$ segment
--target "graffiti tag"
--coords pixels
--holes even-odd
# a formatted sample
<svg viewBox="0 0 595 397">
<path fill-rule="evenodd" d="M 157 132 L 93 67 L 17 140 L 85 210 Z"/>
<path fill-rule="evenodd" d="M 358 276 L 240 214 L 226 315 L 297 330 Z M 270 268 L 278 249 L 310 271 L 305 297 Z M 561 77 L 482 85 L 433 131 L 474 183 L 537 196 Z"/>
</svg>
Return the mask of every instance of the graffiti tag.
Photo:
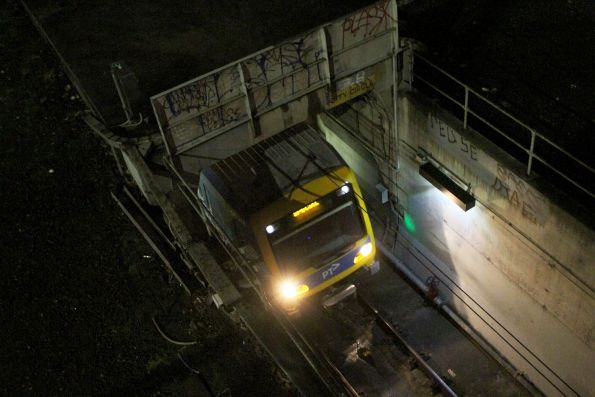
<svg viewBox="0 0 595 397">
<path fill-rule="evenodd" d="M 244 62 L 246 77 L 246 85 L 251 94 L 256 110 L 261 111 L 288 97 L 308 88 L 314 84 L 323 80 L 321 68 L 318 62 L 323 52 L 319 45 L 308 44 L 307 36 L 277 47 L 249 59 Z"/>
<path fill-rule="evenodd" d="M 342 24 L 343 35 L 342 46 L 344 48 L 352 42 L 355 42 L 388 29 L 392 23 L 397 21 L 395 16 L 391 15 L 391 0 L 386 0 L 374 4 L 356 13 L 345 18 Z"/>
<path fill-rule="evenodd" d="M 496 177 L 491 187 L 496 193 L 507 200 L 510 206 L 520 211 L 523 217 L 533 223 L 543 225 L 547 217 L 548 211 L 547 200 L 537 191 L 514 173 L 498 163 Z"/>
<path fill-rule="evenodd" d="M 439 136 L 442 138 L 441 141 L 449 144 L 456 148 L 460 152 L 464 153 L 467 158 L 474 161 L 478 161 L 478 150 L 476 146 L 456 131 L 434 115 L 430 114 L 429 119 L 430 128 L 437 131 Z"/>
</svg>

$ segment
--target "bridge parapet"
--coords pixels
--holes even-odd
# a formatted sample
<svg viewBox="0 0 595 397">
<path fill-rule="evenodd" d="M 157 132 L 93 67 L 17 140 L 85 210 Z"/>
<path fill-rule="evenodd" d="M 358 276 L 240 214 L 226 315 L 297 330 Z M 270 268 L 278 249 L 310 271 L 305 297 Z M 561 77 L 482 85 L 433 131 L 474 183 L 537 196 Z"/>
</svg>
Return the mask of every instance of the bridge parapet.
<svg viewBox="0 0 595 397">
<path fill-rule="evenodd" d="M 464 129 L 473 128 L 524 164 L 526 176 L 542 175 L 569 192 L 592 210 L 595 197 L 595 164 L 586 159 L 582 159 L 570 150 L 554 142 L 554 137 L 529 125 L 512 111 L 504 108 L 456 78 L 413 49 L 408 49 L 403 57 L 405 66 L 404 70 L 408 75 L 407 81 L 410 87 L 414 87 L 430 96 L 437 97 L 441 105 L 460 118 Z"/>
</svg>

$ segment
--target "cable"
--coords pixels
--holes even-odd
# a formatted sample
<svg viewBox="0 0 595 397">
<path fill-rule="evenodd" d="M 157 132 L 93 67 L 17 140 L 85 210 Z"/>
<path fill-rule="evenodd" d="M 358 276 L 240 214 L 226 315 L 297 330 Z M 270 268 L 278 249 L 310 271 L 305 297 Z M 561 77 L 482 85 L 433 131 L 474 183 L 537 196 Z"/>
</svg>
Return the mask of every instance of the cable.
<svg viewBox="0 0 595 397">
<path fill-rule="evenodd" d="M 193 373 L 199 375 L 201 375 L 201 372 L 198 370 L 192 367 L 186 362 L 181 353 L 181 351 L 177 351 L 177 356 L 184 366 L 188 369 Z"/>
<path fill-rule="evenodd" d="M 170 337 L 162 330 L 157 321 L 155 316 L 153 316 L 152 319 L 154 325 L 156 329 L 163 338 L 167 341 L 173 344 L 181 346 L 189 346 L 197 344 L 197 341 L 179 341 L 174 339 Z"/>
<path fill-rule="evenodd" d="M 488 311 L 452 279 L 414 244 L 405 235 L 400 234 L 411 246 L 406 247 L 403 242 L 397 239 L 397 243 L 410 252 L 423 267 L 437 278 L 436 272 L 438 272 L 454 286 L 454 288 L 443 282 L 442 285 L 455 297 L 460 301 L 482 321 L 512 349 L 521 357 L 539 374 L 557 390 L 561 393 L 564 394 L 560 387 L 556 384 L 539 368 L 522 353 L 507 337 L 497 330 L 495 326 L 491 324 L 475 309 L 471 305 L 467 303 L 465 298 L 462 297 L 454 290 L 457 289 L 472 302 L 496 324 L 524 349 L 536 360 L 556 378 L 570 390 L 578 396 L 580 394 L 563 379 L 539 357 L 501 323 Z M 426 261 L 423 261 L 411 250 L 414 249 Z M 437 271 L 433 271 L 430 266 L 434 267 Z M 429 265 L 424 262 L 428 261 Z"/>
<path fill-rule="evenodd" d="M 209 383 L 202 373 L 197 369 L 196 369 L 189 365 L 183 357 L 181 353 L 181 351 L 177 351 L 177 356 L 184 366 L 188 369 L 194 374 L 198 376 L 205 387 L 210 396 L 215 397 L 219 396 L 224 392 L 229 390 L 230 389 L 225 389 L 221 392 L 216 395 L 215 394 Z"/>
</svg>

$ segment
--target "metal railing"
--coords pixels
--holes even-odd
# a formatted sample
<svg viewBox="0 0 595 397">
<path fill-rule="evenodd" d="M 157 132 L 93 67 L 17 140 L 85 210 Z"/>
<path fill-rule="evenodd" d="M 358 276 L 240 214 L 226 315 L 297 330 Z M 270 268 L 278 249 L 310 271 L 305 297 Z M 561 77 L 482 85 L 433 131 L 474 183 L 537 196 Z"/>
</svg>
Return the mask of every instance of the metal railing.
<svg viewBox="0 0 595 397">
<path fill-rule="evenodd" d="M 525 123 L 515 116 L 448 73 L 429 60 L 418 53 L 414 53 L 414 60 L 413 85 L 420 89 L 418 81 L 450 101 L 453 106 L 462 110 L 462 122 L 465 129 L 471 126 L 477 131 L 496 144 L 513 155 L 520 153 L 521 156 L 515 155 L 519 161 L 526 161 L 526 174 L 532 177 L 536 161 L 590 197 L 595 199 L 595 186 L 578 182 L 578 178 L 591 182 L 595 179 L 595 169 Z M 502 126 L 495 125 L 499 122 L 506 127 L 507 133 Z"/>
</svg>

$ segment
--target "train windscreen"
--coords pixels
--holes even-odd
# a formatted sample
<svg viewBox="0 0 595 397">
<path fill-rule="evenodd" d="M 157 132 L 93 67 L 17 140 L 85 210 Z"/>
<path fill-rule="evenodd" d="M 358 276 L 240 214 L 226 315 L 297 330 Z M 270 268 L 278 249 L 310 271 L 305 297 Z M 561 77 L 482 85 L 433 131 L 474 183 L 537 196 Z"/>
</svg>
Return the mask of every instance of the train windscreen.
<svg viewBox="0 0 595 397">
<path fill-rule="evenodd" d="M 318 268 L 337 258 L 353 248 L 355 243 L 366 235 L 359 207 L 350 185 L 347 184 L 331 194 L 309 204 L 294 212 L 284 219 L 271 226 L 269 237 L 274 255 L 282 271 L 299 272 L 311 267 Z"/>
</svg>

